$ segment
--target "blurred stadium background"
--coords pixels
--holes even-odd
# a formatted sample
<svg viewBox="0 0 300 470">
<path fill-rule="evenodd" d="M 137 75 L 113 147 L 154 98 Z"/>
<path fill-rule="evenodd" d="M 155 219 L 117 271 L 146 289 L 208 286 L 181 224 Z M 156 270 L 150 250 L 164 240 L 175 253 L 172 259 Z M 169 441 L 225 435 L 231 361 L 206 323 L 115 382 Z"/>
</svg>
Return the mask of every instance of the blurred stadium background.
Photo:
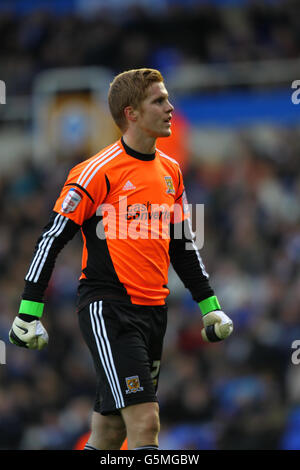
<svg viewBox="0 0 300 470">
<path fill-rule="evenodd" d="M 0 337 L 6 344 L 6 364 L 0 364 L 0 449 L 72 449 L 81 435 L 89 430 L 89 419 L 94 398 L 95 376 L 89 353 L 80 336 L 75 313 L 76 290 L 80 269 L 81 242 L 79 237 L 72 241 L 59 256 L 46 296 L 47 305 L 44 323 L 51 335 L 48 349 L 39 353 L 22 350 L 9 344 L 7 334 L 19 304 L 24 278 L 36 240 L 70 168 L 113 140 L 118 134 L 107 112 L 106 95 L 109 82 L 114 74 L 130 68 L 149 66 L 161 69 L 176 108 L 172 139 L 159 142 L 162 149 L 179 160 L 183 168 L 189 203 L 205 203 L 205 242 L 201 252 L 212 283 L 224 309 L 235 321 L 235 333 L 223 344 L 207 345 L 201 339 L 198 307 L 170 268 L 169 319 L 159 389 L 162 425 L 160 444 L 163 449 L 300 449 L 300 366 L 292 363 L 292 342 L 300 338 L 300 158 L 300 106 L 292 102 L 292 82 L 300 78 L 300 25 L 299 2 L 291 0 L 197 0 L 0 0 L 0 78 L 6 84 L 6 104 L 0 104 L 0 219 Z"/>
</svg>

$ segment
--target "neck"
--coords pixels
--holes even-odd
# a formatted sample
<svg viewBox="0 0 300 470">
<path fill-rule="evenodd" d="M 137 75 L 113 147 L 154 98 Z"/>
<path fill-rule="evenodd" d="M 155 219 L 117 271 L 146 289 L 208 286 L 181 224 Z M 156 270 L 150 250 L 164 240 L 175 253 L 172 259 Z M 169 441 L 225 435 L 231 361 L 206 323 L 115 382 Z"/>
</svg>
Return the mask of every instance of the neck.
<svg viewBox="0 0 300 470">
<path fill-rule="evenodd" d="M 128 129 L 123 135 L 123 139 L 125 143 L 126 144 L 131 148 L 136 151 L 145 154 L 152 154 L 155 152 L 156 144 L 156 138 L 149 136 L 133 134 Z"/>
</svg>

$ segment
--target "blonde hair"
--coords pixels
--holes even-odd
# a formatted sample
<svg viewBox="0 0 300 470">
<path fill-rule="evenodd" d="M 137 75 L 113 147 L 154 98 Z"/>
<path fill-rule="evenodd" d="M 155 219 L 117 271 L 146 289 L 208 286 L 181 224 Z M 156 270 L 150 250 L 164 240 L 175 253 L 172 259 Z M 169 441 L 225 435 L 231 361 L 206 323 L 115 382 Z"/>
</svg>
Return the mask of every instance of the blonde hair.
<svg viewBox="0 0 300 470">
<path fill-rule="evenodd" d="M 127 128 L 127 121 L 123 110 L 128 106 L 132 106 L 134 109 L 138 109 L 140 104 L 147 97 L 147 89 L 152 83 L 159 82 L 163 82 L 163 78 L 160 72 L 157 70 L 149 68 L 142 68 L 138 69 L 135 69 L 123 72 L 116 76 L 110 85 L 108 96 L 108 104 L 113 118 L 118 127 L 123 131 Z"/>
</svg>

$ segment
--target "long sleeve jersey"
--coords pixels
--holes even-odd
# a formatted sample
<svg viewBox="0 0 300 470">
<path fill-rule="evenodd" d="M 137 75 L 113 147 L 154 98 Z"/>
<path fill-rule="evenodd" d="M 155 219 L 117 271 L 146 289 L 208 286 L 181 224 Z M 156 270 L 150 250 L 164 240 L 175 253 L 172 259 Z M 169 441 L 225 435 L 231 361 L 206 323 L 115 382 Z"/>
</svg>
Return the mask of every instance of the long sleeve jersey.
<svg viewBox="0 0 300 470">
<path fill-rule="evenodd" d="M 158 149 L 152 154 L 142 154 L 131 149 L 120 139 L 97 154 L 72 168 L 56 202 L 49 220 L 37 242 L 32 260 L 25 278 L 25 288 L 21 298 L 41 302 L 54 268 L 56 257 L 65 245 L 80 230 L 83 238 L 82 268 L 79 280 L 78 295 L 78 309 L 82 308 L 89 303 L 98 299 L 118 300 L 139 305 L 162 305 L 169 294 L 168 284 L 168 269 L 171 262 L 176 272 L 184 284 L 190 291 L 194 300 L 199 302 L 215 294 L 209 284 L 208 276 L 193 237 L 182 175 L 178 163 Z"/>
</svg>

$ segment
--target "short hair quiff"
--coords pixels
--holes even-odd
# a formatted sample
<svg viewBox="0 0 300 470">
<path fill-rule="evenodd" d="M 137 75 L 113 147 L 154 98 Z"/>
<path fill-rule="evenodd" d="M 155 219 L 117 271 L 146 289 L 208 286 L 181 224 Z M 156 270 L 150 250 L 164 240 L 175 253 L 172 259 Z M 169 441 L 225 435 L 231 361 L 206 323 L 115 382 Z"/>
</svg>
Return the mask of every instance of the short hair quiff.
<svg viewBox="0 0 300 470">
<path fill-rule="evenodd" d="M 141 68 L 139 69 L 135 69 L 123 72 L 116 76 L 110 85 L 108 96 L 108 102 L 111 114 L 115 122 L 121 131 L 125 131 L 127 126 L 127 121 L 123 110 L 128 106 L 132 106 L 136 110 L 146 97 L 148 88 L 152 83 L 159 82 L 163 82 L 163 78 L 160 72 L 157 70 L 149 68 Z"/>
</svg>

